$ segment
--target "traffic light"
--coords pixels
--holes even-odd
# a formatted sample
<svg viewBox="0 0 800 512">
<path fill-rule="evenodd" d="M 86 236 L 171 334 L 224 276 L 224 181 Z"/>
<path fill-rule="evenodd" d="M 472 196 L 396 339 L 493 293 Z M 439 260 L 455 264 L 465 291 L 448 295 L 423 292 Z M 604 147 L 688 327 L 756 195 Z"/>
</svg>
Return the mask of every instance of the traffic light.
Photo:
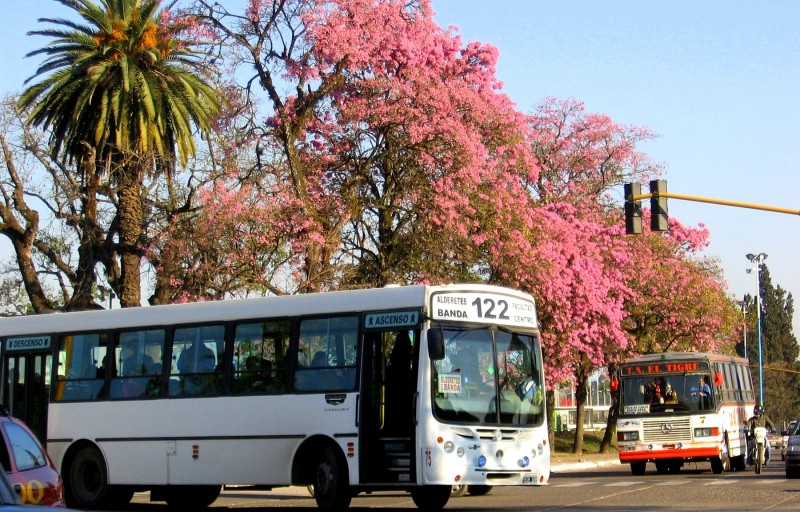
<svg viewBox="0 0 800 512">
<path fill-rule="evenodd" d="M 666 231 L 669 229 L 668 222 L 668 214 L 667 197 L 662 197 L 661 193 L 667 193 L 667 184 L 666 180 L 651 180 L 650 184 L 651 200 L 650 198 L 651 212 L 651 229 L 654 231 Z"/>
<path fill-rule="evenodd" d="M 627 234 L 642 234 L 642 210 L 640 201 L 634 201 L 634 196 L 641 195 L 641 184 L 635 183 L 626 183 L 624 186 L 625 202 L 625 221 Z"/>
</svg>

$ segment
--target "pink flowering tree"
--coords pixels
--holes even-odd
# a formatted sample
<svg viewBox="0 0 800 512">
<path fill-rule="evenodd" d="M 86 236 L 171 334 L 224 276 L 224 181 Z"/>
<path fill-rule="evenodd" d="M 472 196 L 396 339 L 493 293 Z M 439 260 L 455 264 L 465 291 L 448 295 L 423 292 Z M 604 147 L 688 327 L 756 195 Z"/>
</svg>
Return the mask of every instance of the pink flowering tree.
<svg viewBox="0 0 800 512">
<path fill-rule="evenodd" d="M 239 210 L 220 205 L 226 198 L 239 202 L 235 181 L 261 175 L 257 202 L 260 215 L 278 226 L 290 226 L 279 251 L 273 251 L 278 260 L 263 264 L 270 268 L 281 268 L 286 279 L 280 293 L 402 282 L 485 279 L 475 261 L 476 255 L 485 253 L 492 227 L 509 214 L 505 209 L 526 206 L 525 183 L 536 177 L 525 136 L 525 119 L 499 90 L 494 68 L 498 50 L 477 43 L 463 46 L 459 37 L 434 25 L 429 1 L 343 0 L 334 2 L 250 2 L 244 15 L 234 18 L 217 3 L 198 1 L 192 16 L 218 35 L 231 76 L 242 76 L 251 103 L 241 124 L 250 127 L 250 148 L 257 157 L 247 166 L 228 169 L 213 180 L 228 180 L 230 194 L 210 194 L 216 223 L 222 214 Z M 165 244 L 172 249 L 199 247 L 195 237 L 189 245 Z M 187 253 L 171 258 L 178 261 L 198 260 Z M 214 225 L 197 230 L 212 237 Z M 242 252 L 234 250 L 227 259 L 240 257 Z M 243 68 L 254 69 L 256 74 L 244 74 Z"/>
</svg>

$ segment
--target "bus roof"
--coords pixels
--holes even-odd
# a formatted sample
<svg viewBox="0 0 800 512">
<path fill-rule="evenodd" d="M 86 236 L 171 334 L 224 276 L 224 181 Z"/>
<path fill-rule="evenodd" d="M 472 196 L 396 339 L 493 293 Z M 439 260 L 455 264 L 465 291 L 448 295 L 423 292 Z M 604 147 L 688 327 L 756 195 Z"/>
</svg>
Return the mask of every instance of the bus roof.
<svg viewBox="0 0 800 512">
<path fill-rule="evenodd" d="M 491 293 L 513 294 L 523 299 L 534 301 L 528 294 L 493 285 L 471 284 L 451 284 L 438 286 L 424 285 L 396 286 L 392 285 L 382 288 L 325 292 L 305 294 L 176 304 L 107 310 L 97 310 L 66 313 L 62 312 L 2 318 L 0 322 L 0 337 L 87 330 L 92 329 L 111 329 L 168 325 L 179 323 L 198 323 L 230 321 L 252 318 L 282 317 L 303 314 L 309 315 L 361 311 L 373 311 L 426 307 L 430 294 L 439 291 L 471 291 Z"/>
<path fill-rule="evenodd" d="M 703 359 L 707 359 L 713 361 L 732 361 L 750 363 L 747 359 L 737 356 L 726 355 L 706 352 L 663 352 L 659 353 L 646 354 L 629 359 L 621 363 L 621 365 L 654 362 L 664 361 L 668 360 L 673 361 L 683 361 Z"/>
</svg>

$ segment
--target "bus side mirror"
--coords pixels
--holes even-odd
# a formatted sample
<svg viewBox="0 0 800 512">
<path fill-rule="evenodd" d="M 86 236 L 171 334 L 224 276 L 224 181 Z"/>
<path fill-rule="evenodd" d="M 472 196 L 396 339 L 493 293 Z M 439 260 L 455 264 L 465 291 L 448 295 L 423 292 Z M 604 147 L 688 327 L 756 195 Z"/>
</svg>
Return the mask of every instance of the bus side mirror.
<svg viewBox="0 0 800 512">
<path fill-rule="evenodd" d="M 443 331 L 437 327 L 435 328 L 429 328 L 427 332 L 428 352 L 429 358 L 435 361 L 444 359 L 445 355 Z"/>
</svg>

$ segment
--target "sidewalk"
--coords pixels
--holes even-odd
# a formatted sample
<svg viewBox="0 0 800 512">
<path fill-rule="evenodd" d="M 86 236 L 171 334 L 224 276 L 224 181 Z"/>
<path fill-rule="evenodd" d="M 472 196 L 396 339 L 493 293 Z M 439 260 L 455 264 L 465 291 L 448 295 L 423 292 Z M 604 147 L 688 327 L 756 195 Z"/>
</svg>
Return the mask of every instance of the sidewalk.
<svg viewBox="0 0 800 512">
<path fill-rule="evenodd" d="M 551 473 L 563 473 L 616 465 L 620 464 L 618 455 L 615 451 L 610 453 L 600 454 L 599 453 L 578 455 L 569 453 L 551 453 Z"/>
</svg>

